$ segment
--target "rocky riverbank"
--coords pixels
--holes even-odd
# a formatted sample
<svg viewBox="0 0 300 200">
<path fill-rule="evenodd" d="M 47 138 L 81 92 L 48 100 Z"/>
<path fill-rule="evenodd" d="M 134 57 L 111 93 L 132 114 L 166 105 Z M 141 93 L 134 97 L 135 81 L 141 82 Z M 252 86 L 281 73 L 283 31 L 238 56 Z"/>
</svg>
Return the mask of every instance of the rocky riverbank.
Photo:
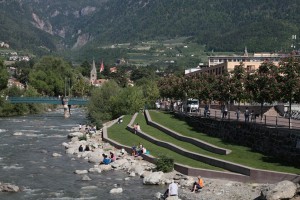
<svg viewBox="0 0 300 200">
<path fill-rule="evenodd" d="M 74 173 L 82 175 L 82 180 L 86 181 L 90 180 L 89 173 L 102 173 L 103 171 L 116 170 L 122 170 L 129 174 L 125 180 L 129 180 L 132 176 L 138 176 L 142 178 L 145 185 L 156 185 L 161 184 L 167 186 L 173 179 L 179 186 L 179 198 L 184 199 L 223 200 L 241 200 L 266 199 L 270 200 L 281 199 L 288 199 L 299 200 L 299 197 L 293 197 L 300 192 L 299 185 L 295 185 L 294 183 L 287 181 L 276 184 L 268 184 L 246 183 L 215 179 L 204 178 L 205 187 L 198 193 L 192 193 L 190 190 L 197 177 L 192 177 L 181 174 L 175 171 L 169 173 L 155 172 L 155 165 L 145 161 L 140 157 L 134 157 L 121 149 L 116 149 L 109 144 L 102 141 L 100 131 L 96 131 L 95 133 L 85 135 L 84 131 L 76 128 L 67 136 L 71 140 L 62 144 L 66 149 L 67 154 L 73 155 L 73 159 L 84 159 L 91 163 L 95 163 L 93 167 L 85 170 L 76 170 Z M 103 158 L 102 155 L 105 154 L 109 155 L 110 152 L 114 153 L 118 159 L 110 164 L 108 165 L 99 165 Z M 120 187 L 116 187 L 110 190 L 111 193 L 119 193 L 124 190 Z M 79 152 L 79 147 L 81 144 L 85 150 L 86 145 L 90 147 L 90 151 Z M 157 199 L 162 195 L 158 192 L 152 196 Z M 81 140 L 82 138 L 86 138 L 86 140 Z"/>
</svg>

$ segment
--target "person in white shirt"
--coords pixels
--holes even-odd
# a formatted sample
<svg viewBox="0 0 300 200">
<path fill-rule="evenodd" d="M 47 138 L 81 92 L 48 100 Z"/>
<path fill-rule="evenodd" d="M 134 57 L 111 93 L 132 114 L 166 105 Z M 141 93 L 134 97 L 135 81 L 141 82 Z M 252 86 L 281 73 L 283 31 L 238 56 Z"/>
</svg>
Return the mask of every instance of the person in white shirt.
<svg viewBox="0 0 300 200">
<path fill-rule="evenodd" d="M 178 196 L 178 186 L 176 182 L 175 184 L 173 179 L 171 184 L 169 184 L 169 189 L 168 187 L 169 192 L 168 190 L 168 196 Z"/>
</svg>

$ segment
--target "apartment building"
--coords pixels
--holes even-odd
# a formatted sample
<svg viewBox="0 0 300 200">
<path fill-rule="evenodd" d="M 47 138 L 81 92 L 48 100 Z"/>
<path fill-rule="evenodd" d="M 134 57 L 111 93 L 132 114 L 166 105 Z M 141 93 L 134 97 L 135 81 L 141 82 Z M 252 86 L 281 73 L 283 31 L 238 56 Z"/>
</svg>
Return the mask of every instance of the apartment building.
<svg viewBox="0 0 300 200">
<path fill-rule="evenodd" d="M 249 56 L 246 50 L 244 55 L 239 55 L 227 56 L 223 55 L 217 56 L 209 56 L 208 58 L 209 62 L 208 67 L 202 68 L 196 71 L 189 73 L 185 74 L 190 75 L 198 73 L 207 73 L 211 74 L 220 75 L 226 72 L 229 72 L 233 70 L 235 66 L 239 66 L 242 63 L 244 66 L 246 71 L 249 72 L 253 72 L 257 69 L 258 69 L 261 64 L 266 61 L 270 61 L 277 65 L 281 59 L 287 56 L 286 54 L 282 54 L 264 53 L 266 52 L 260 53 L 255 53 Z"/>
</svg>

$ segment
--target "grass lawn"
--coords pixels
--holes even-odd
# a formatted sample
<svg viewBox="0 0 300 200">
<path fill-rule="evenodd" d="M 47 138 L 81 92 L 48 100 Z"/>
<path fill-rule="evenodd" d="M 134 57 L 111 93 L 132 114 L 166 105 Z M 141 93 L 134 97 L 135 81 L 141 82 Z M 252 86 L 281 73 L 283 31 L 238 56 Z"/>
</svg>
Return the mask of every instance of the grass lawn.
<svg viewBox="0 0 300 200">
<path fill-rule="evenodd" d="M 124 122 L 120 124 L 116 124 L 109 128 L 108 129 L 108 137 L 116 141 L 121 144 L 128 146 L 132 146 L 137 145 L 140 143 L 144 145 L 146 149 L 150 151 L 150 154 L 156 157 L 160 156 L 161 155 L 165 155 L 169 157 L 174 159 L 175 162 L 185 165 L 197 168 L 216 170 L 220 171 L 224 171 L 223 169 L 212 166 L 209 165 L 186 157 L 176 153 L 166 148 L 161 147 L 151 143 L 134 134 L 127 130 L 126 131 L 126 127 L 130 121 L 132 117 L 133 116 L 124 116 L 123 121 Z M 144 131 L 145 126 L 143 122 L 143 115 L 139 113 L 139 118 L 135 121 L 141 125 L 141 129 Z"/>
<path fill-rule="evenodd" d="M 253 152 L 250 148 L 229 143 L 223 141 L 219 138 L 213 137 L 196 131 L 191 127 L 184 121 L 174 118 L 173 115 L 168 113 L 155 111 L 149 111 L 151 116 L 152 120 L 179 133 L 185 136 L 196 138 L 220 147 L 232 150 L 232 152 L 228 155 L 221 155 L 215 154 L 210 152 L 197 150 L 194 145 L 184 142 L 179 141 L 175 139 L 160 131 L 154 128 L 147 125 L 143 116 L 139 115 L 136 120 L 141 124 L 141 129 L 148 134 L 153 136 L 161 140 L 171 142 L 177 145 L 194 152 L 200 153 L 221 159 L 245 165 L 251 167 L 268 170 L 284 172 L 298 174 L 300 174 L 300 169 L 296 167 L 287 165 L 279 160 L 262 154 L 257 152 Z"/>
</svg>

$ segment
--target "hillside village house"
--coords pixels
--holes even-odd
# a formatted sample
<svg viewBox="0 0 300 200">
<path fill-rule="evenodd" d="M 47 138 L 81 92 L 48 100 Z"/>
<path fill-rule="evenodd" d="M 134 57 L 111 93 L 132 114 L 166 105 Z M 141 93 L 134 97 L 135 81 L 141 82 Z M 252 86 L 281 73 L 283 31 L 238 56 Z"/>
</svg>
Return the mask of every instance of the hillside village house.
<svg viewBox="0 0 300 200">
<path fill-rule="evenodd" d="M 4 42 L 0 42 L 0 47 L 3 48 L 9 48 L 9 44 L 8 44 Z"/>
<path fill-rule="evenodd" d="M 99 87 L 102 85 L 104 85 L 102 84 L 108 81 L 107 79 L 98 79 L 96 80 L 95 80 L 92 82 L 90 83 L 94 86 Z"/>
</svg>

